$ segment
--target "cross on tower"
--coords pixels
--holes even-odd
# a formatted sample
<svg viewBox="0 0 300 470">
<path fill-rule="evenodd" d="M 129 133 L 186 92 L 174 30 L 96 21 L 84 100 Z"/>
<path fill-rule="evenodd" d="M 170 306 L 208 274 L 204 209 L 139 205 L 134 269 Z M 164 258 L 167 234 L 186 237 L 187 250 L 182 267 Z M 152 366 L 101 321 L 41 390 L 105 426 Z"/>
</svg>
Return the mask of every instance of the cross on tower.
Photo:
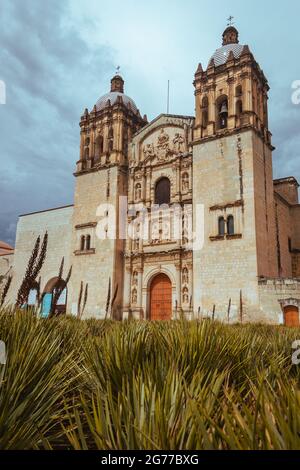
<svg viewBox="0 0 300 470">
<path fill-rule="evenodd" d="M 120 66 L 118 66 L 120 65 L 116 66 L 116 74 L 119 74 L 120 70 Z"/>
<path fill-rule="evenodd" d="M 227 20 L 227 26 L 233 26 L 234 22 L 233 23 L 234 18 L 231 14 Z"/>
</svg>

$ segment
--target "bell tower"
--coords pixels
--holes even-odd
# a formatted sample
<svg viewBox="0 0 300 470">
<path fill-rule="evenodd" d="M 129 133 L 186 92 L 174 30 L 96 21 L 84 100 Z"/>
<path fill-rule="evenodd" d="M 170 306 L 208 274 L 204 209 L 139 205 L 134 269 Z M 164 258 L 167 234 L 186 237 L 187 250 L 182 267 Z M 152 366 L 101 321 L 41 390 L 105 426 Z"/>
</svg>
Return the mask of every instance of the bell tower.
<svg viewBox="0 0 300 470">
<path fill-rule="evenodd" d="M 73 221 L 72 259 L 73 271 L 72 284 L 69 295 L 69 308 L 75 315 L 81 283 L 88 284 L 88 296 L 86 308 L 86 313 L 100 318 L 104 316 L 107 302 L 109 281 L 110 279 L 110 299 L 116 294 L 113 310 L 109 315 L 119 319 L 122 306 L 123 283 L 124 241 L 119 235 L 119 196 L 127 196 L 128 166 L 128 147 L 134 133 L 147 123 L 146 117 L 142 118 L 134 101 L 124 93 L 124 81 L 118 72 L 111 80 L 111 87 L 109 92 L 99 98 L 91 111 L 85 110 L 80 120 L 80 157 L 76 164 L 75 179 L 75 191 Z"/>
<path fill-rule="evenodd" d="M 267 80 L 259 65 L 255 60 L 248 46 L 239 44 L 239 33 L 235 27 L 229 26 L 223 33 L 222 46 L 213 55 L 205 72 L 200 63 L 195 74 L 194 86 L 195 86 L 196 111 L 195 134 L 196 139 L 226 134 L 241 128 L 252 127 L 267 144 L 271 145 L 271 135 L 268 128 L 268 94 L 269 88 Z"/>
<path fill-rule="evenodd" d="M 225 30 L 222 36 L 222 45 L 213 54 L 205 71 L 200 63 L 194 77 L 196 116 L 194 130 L 193 153 L 193 205 L 203 204 L 205 213 L 205 242 L 202 250 L 194 254 L 194 285 L 198 287 L 194 294 L 196 303 L 205 309 L 217 302 L 215 290 L 223 289 L 227 292 L 238 310 L 240 290 L 246 302 L 259 304 L 257 282 L 259 276 L 274 277 L 278 276 L 276 256 L 276 229 L 275 225 L 271 135 L 268 125 L 268 97 L 269 85 L 263 72 L 247 45 L 240 44 L 238 31 L 231 23 Z M 243 252 L 247 253 L 247 260 L 240 256 Z M 253 292 L 257 292 L 257 298 L 253 299 Z M 203 265 L 207 266 L 204 273 Z M 226 304 L 221 307 L 226 310 Z"/>
</svg>

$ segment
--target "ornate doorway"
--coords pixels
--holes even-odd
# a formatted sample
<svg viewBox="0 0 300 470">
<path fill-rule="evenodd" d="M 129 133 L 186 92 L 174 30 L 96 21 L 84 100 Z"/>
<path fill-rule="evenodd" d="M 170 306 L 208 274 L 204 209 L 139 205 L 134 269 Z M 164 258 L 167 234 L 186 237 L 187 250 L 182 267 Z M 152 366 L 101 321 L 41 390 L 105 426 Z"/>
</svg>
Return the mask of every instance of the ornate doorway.
<svg viewBox="0 0 300 470">
<path fill-rule="evenodd" d="M 156 321 L 159 320 L 170 320 L 172 316 L 172 285 L 170 280 L 168 276 L 164 274 L 158 274 L 152 281 L 150 291 L 150 320 Z"/>
<path fill-rule="evenodd" d="M 284 307 L 284 323 L 286 326 L 293 327 L 298 327 L 300 326 L 299 319 L 299 309 L 297 306 L 291 305 L 289 305 Z"/>
</svg>

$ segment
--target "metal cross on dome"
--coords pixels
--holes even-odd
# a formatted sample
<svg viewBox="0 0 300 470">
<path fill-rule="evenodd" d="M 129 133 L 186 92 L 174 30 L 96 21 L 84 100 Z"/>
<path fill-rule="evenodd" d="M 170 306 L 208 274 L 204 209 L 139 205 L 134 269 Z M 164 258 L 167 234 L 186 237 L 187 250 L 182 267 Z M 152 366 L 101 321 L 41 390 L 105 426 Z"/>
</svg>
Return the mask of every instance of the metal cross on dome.
<svg viewBox="0 0 300 470">
<path fill-rule="evenodd" d="M 120 66 L 118 66 L 120 65 L 116 66 L 116 74 L 119 74 L 120 70 Z"/>
<path fill-rule="evenodd" d="M 227 26 L 233 26 L 234 22 L 233 23 L 234 18 L 231 14 L 227 20 Z"/>
</svg>

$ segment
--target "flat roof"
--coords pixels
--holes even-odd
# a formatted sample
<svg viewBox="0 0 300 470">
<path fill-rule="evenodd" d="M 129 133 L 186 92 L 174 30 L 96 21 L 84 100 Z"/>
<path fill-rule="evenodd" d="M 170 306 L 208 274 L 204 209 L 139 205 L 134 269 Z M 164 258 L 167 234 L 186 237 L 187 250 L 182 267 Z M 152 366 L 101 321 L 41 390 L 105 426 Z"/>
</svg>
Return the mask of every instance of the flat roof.
<svg viewBox="0 0 300 470">
<path fill-rule="evenodd" d="M 37 211 L 29 213 L 24 214 L 20 214 L 19 217 L 23 217 L 36 214 L 41 213 L 52 211 L 53 211 L 75 206 L 73 205 L 75 204 L 69 204 L 71 205 L 67 205 L 53 208 Z"/>
</svg>

